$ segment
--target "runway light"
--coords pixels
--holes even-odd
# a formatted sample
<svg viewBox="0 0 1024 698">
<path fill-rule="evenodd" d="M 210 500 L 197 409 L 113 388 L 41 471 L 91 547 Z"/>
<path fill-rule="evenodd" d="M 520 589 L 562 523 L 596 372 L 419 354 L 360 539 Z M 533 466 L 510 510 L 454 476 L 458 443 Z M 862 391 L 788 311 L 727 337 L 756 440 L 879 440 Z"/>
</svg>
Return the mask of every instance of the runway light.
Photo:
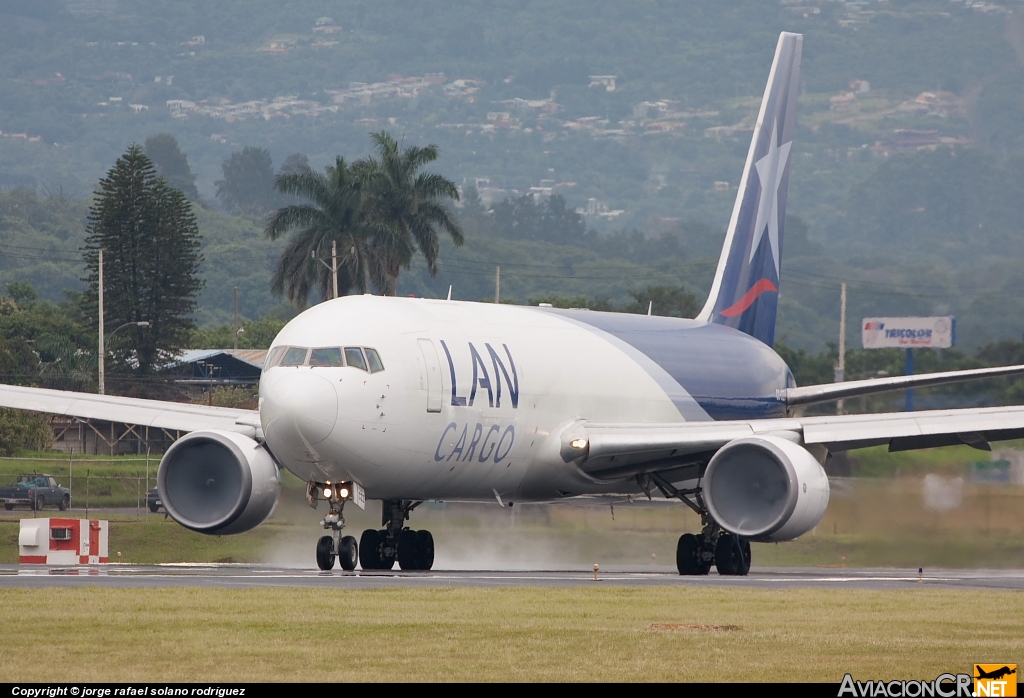
<svg viewBox="0 0 1024 698">
<path fill-rule="evenodd" d="M 338 493 L 339 497 L 343 499 L 348 497 L 349 495 L 349 491 L 347 488 L 343 488 L 338 491 Z"/>
<path fill-rule="evenodd" d="M 332 495 L 332 490 L 329 488 L 325 488 L 323 491 L 323 495 L 325 499 L 330 499 Z"/>
<path fill-rule="evenodd" d="M 578 450 L 584 449 L 587 445 L 587 440 L 584 438 L 573 439 L 570 443 L 571 447 L 575 449 L 580 449 Z"/>
</svg>

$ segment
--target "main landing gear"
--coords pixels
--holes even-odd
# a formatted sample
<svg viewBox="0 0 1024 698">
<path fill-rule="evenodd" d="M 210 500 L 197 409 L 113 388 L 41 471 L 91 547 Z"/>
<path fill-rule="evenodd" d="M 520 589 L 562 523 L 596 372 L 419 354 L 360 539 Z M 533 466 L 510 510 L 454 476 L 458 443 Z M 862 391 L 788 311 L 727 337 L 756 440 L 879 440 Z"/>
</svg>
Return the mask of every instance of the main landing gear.
<svg viewBox="0 0 1024 698">
<path fill-rule="evenodd" d="M 691 534 L 684 534 L 678 539 L 676 555 L 677 568 L 680 575 L 707 575 L 713 563 L 719 574 L 744 576 L 749 572 L 751 560 L 750 544 L 748 540 L 722 530 L 710 522 L 699 535 Z"/>
<path fill-rule="evenodd" d="M 700 534 L 683 534 L 678 540 L 676 554 L 677 569 L 680 575 L 707 575 L 713 564 L 720 575 L 747 576 L 751 563 L 751 548 L 748 540 L 721 529 L 710 516 L 702 498 L 700 487 L 681 491 L 656 474 L 651 474 L 648 481 L 639 481 L 646 491 L 652 483 L 668 498 L 677 498 L 701 516 L 702 530 Z"/>
<path fill-rule="evenodd" d="M 367 529 L 362 534 L 359 545 L 359 560 L 363 569 L 391 570 L 397 558 L 401 570 L 431 570 L 434 558 L 434 544 L 431 532 L 423 530 L 416 531 L 404 526 L 411 513 L 423 501 L 398 500 L 383 500 L 382 505 L 382 530 Z"/>
</svg>

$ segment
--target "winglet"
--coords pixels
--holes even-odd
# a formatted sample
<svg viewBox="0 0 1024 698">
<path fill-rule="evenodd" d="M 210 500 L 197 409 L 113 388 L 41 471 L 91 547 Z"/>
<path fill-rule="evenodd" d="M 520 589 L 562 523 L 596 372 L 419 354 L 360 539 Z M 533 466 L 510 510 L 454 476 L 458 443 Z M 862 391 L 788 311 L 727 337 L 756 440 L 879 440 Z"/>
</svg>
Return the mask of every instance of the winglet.
<svg viewBox="0 0 1024 698">
<path fill-rule="evenodd" d="M 774 340 L 791 151 L 796 123 L 796 103 L 799 86 L 803 35 L 783 31 L 780 37 L 755 127 L 720 259 L 708 299 L 697 319 L 733 327 L 771 346 Z"/>
</svg>

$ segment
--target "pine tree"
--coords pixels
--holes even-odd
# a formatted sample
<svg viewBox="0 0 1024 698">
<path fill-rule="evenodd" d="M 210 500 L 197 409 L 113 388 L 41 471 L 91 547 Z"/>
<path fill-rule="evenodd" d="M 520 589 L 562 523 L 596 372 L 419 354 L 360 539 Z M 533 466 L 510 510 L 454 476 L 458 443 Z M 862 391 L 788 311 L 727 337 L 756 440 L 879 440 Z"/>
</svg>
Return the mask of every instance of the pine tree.
<svg viewBox="0 0 1024 698">
<path fill-rule="evenodd" d="M 156 376 L 157 368 L 182 350 L 195 326 L 191 316 L 196 308 L 196 298 L 204 283 L 196 276 L 202 259 L 197 221 L 184 194 L 166 184 L 138 145 L 133 144 L 99 183 L 99 188 L 89 214 L 83 253 L 88 274 L 83 280 L 90 285 L 83 299 L 88 317 L 97 318 L 99 250 L 104 250 L 104 296 L 109 392 L 157 396 L 167 391 Z M 124 324 L 148 321 L 149 327 L 129 326 L 114 334 Z"/>
</svg>

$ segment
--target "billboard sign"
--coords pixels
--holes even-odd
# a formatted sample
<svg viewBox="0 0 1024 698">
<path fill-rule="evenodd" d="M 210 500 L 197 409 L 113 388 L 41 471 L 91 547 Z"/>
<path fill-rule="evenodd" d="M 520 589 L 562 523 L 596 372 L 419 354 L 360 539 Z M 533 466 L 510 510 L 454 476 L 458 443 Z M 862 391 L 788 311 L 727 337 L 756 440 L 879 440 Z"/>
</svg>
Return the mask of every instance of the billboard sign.
<svg viewBox="0 0 1024 698">
<path fill-rule="evenodd" d="M 864 318 L 862 322 L 862 340 L 864 349 L 895 348 L 907 349 L 916 348 L 950 348 L 955 342 L 955 318 L 951 316 L 938 316 L 936 317 L 886 317 Z"/>
</svg>

